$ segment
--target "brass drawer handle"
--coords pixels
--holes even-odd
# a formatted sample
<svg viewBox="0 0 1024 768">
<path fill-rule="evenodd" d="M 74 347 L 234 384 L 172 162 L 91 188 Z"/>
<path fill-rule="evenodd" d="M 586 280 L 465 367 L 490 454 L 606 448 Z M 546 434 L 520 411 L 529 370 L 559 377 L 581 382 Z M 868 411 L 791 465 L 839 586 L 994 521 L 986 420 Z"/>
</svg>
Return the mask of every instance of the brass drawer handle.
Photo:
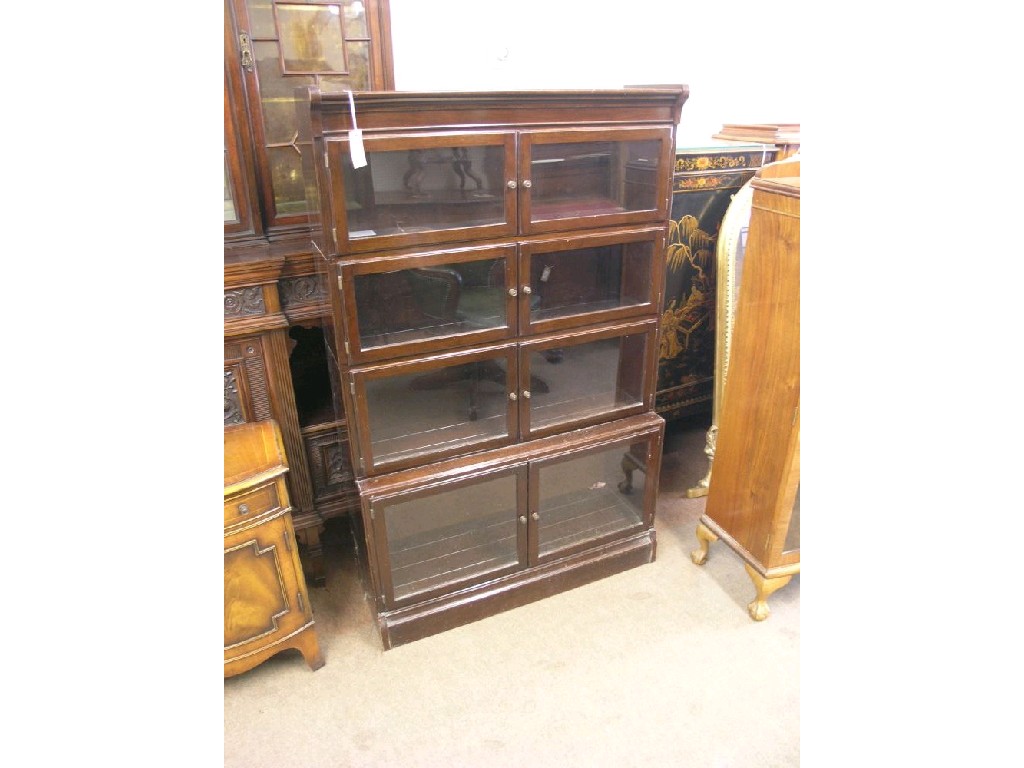
<svg viewBox="0 0 1024 768">
<path fill-rule="evenodd" d="M 250 510 L 248 505 L 244 503 L 238 505 L 238 514 L 247 514 Z"/>
</svg>

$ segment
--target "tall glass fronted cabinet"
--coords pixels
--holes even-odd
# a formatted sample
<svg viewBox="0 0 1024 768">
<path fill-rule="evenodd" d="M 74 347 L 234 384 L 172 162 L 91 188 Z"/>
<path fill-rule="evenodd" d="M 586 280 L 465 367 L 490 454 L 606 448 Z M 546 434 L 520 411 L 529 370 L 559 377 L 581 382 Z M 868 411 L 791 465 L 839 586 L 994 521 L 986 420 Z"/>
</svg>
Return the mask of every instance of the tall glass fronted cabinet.
<svg viewBox="0 0 1024 768">
<path fill-rule="evenodd" d="M 307 188 L 315 190 L 316 206 L 311 235 L 330 300 L 325 316 L 335 397 L 346 422 L 360 501 L 362 537 L 384 646 L 391 647 L 654 559 L 653 515 L 664 423 L 653 411 L 663 273 L 675 131 L 688 89 L 668 86 L 610 91 L 549 91 L 474 93 L 355 93 L 353 99 L 309 88 L 308 140 L 313 149 Z"/>
<path fill-rule="evenodd" d="M 290 469 L 287 479 L 307 582 L 320 586 L 324 579 L 320 534 L 327 519 L 353 514 L 359 503 L 349 457 L 347 425 L 333 405 L 321 315 L 329 294 L 317 272 L 308 235 L 308 214 L 302 162 L 310 147 L 299 138 L 294 88 L 313 85 L 326 89 L 363 91 L 393 89 L 388 0 L 350 0 L 290 2 L 275 0 L 224 0 L 224 258 L 225 426 L 274 418 L 280 428 Z"/>
</svg>

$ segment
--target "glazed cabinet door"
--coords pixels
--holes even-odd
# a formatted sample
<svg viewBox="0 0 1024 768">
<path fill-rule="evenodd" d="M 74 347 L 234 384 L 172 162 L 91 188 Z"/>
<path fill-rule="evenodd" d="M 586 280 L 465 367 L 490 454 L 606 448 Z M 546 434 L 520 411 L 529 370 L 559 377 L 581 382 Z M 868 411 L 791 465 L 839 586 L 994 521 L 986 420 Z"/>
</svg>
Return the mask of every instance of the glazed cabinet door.
<svg viewBox="0 0 1024 768">
<path fill-rule="evenodd" d="M 522 334 L 531 335 L 601 322 L 607 322 L 656 313 L 659 307 L 663 281 L 662 255 L 664 240 L 664 227 L 629 229 L 611 233 L 576 235 L 569 241 L 562 237 L 523 241 L 520 246 L 519 327 Z"/>
<path fill-rule="evenodd" d="M 326 144 L 337 250 L 343 254 L 513 235 L 516 227 L 515 132 L 483 131 L 470 133 L 393 134 L 365 137 L 363 144 L 366 164 L 356 169 L 349 138 L 327 139 Z"/>
<path fill-rule="evenodd" d="M 509 444 L 517 439 L 516 386 L 516 344 L 500 344 L 474 350 L 356 368 L 349 373 L 350 389 L 358 422 L 359 452 L 365 472 L 370 475 L 417 465 L 462 453 Z"/>
<path fill-rule="evenodd" d="M 648 320 L 559 335 L 550 335 L 522 343 L 519 356 L 520 398 L 520 434 L 526 439 L 633 415 L 651 408 L 650 384 L 655 373 L 657 320 Z"/>
<path fill-rule="evenodd" d="M 530 462 L 530 541 L 531 563 L 543 563 L 653 526 L 655 497 L 660 460 L 661 431 L 640 437 L 588 448 L 553 458 Z"/>
<path fill-rule="evenodd" d="M 662 222 L 668 217 L 670 180 L 674 151 L 671 128 L 636 127 L 632 128 L 591 128 L 525 131 L 519 135 L 519 217 L 521 234 L 534 234 L 590 227 Z"/>
<path fill-rule="evenodd" d="M 377 580 L 385 606 L 392 608 L 427 599 L 519 570 L 527 565 L 527 518 L 525 514 L 527 491 L 527 465 L 520 463 L 430 486 L 364 500 L 373 530 L 372 544 L 378 569 Z"/>
<path fill-rule="evenodd" d="M 433 352 L 459 346 L 498 341 L 512 337 L 516 329 L 516 246 L 510 244 L 491 247 L 462 249 L 457 251 L 413 253 L 342 260 L 337 267 L 346 315 L 336 324 L 345 328 L 345 343 L 339 357 L 355 363 Z"/>
<path fill-rule="evenodd" d="M 290 516 L 284 511 L 270 519 L 252 526 L 225 533 L 224 541 L 225 661 L 243 656 L 287 637 L 307 624 L 312 617 L 298 555 Z"/>
</svg>

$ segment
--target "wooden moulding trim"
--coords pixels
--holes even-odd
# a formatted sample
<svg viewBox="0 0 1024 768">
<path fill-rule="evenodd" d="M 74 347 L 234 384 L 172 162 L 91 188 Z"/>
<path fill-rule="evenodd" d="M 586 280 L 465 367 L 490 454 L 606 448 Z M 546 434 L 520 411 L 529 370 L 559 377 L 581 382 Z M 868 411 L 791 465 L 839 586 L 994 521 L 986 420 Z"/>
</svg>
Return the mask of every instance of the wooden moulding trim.
<svg viewBox="0 0 1024 768">
<path fill-rule="evenodd" d="M 757 199 L 751 207 L 784 215 L 799 216 L 800 186 L 789 184 L 781 180 L 761 179 L 755 177 L 750 184 L 754 190 L 790 198 L 795 201 L 795 209 L 793 205 L 771 206 L 766 206 L 763 198 Z"/>
<path fill-rule="evenodd" d="M 472 476 L 496 469 L 510 462 L 525 462 L 552 458 L 577 448 L 585 442 L 589 448 L 633 438 L 640 440 L 663 428 L 664 420 L 652 411 L 599 425 L 579 429 L 487 451 L 467 457 L 443 460 L 424 467 L 396 471 L 390 474 L 356 480 L 361 497 L 379 497 L 403 492 L 412 488 L 424 488 L 444 485 L 453 480 Z"/>
<path fill-rule="evenodd" d="M 275 282 L 281 276 L 285 263 L 284 256 L 272 256 L 265 252 L 254 254 L 250 252 L 246 255 L 226 253 L 223 266 L 225 287 L 237 287 L 241 285 L 252 285 Z"/>
<path fill-rule="evenodd" d="M 289 470 L 286 466 L 281 465 L 253 475 L 249 475 L 242 479 L 224 486 L 224 495 L 225 503 L 229 502 L 236 495 L 248 492 L 266 484 L 270 481 L 282 475 L 286 474 Z"/>
<path fill-rule="evenodd" d="M 656 554 L 656 532 L 651 528 L 624 540 L 609 544 L 539 566 L 535 566 L 494 580 L 411 606 L 378 614 L 378 623 L 384 647 L 388 649 L 512 609 L 654 561 Z"/>
<path fill-rule="evenodd" d="M 268 523 L 287 514 L 291 511 L 291 506 L 282 508 L 278 507 L 267 511 L 240 524 L 225 523 L 224 532 L 224 537 L 234 536 L 246 531 L 259 528 Z"/>
<path fill-rule="evenodd" d="M 302 633 L 314 627 L 314 621 L 310 620 L 298 629 L 279 639 L 269 644 L 260 647 L 249 652 L 225 658 L 224 665 L 238 661 L 260 654 L 264 654 L 268 657 L 280 652 L 282 645 L 289 642 Z M 247 640 L 242 643 L 231 646 L 225 649 L 226 657 L 229 650 L 251 642 L 253 640 Z"/>
<path fill-rule="evenodd" d="M 767 568 L 744 547 L 740 544 L 725 530 L 707 515 L 702 515 L 700 521 L 726 544 L 746 563 L 764 578 L 773 578 L 797 573 L 800 569 L 799 563 L 782 565 L 771 568 Z M 790 550 L 796 552 L 800 550 Z"/>
<path fill-rule="evenodd" d="M 256 334 L 264 332 L 288 328 L 290 324 L 287 316 L 281 313 L 270 314 L 238 319 L 224 320 L 223 333 L 225 338 L 235 337 Z"/>
<path fill-rule="evenodd" d="M 553 121 L 578 124 L 582 122 L 643 122 L 678 123 L 683 105 L 688 97 L 688 86 L 613 90 L 586 90 L 485 91 L 479 92 L 450 91 L 422 92 L 366 91 L 353 94 L 357 119 L 362 129 L 409 125 L 408 114 L 422 113 L 443 117 L 440 121 L 435 117 L 416 123 L 434 129 L 458 125 L 465 126 L 531 124 L 521 116 L 537 108 L 549 112 L 543 123 L 552 122 L 550 115 L 565 115 Z M 311 109 L 322 117 L 322 131 L 328 134 L 352 128 L 348 93 L 321 93 L 312 88 Z M 397 121 L 387 116 L 403 114 Z"/>
</svg>

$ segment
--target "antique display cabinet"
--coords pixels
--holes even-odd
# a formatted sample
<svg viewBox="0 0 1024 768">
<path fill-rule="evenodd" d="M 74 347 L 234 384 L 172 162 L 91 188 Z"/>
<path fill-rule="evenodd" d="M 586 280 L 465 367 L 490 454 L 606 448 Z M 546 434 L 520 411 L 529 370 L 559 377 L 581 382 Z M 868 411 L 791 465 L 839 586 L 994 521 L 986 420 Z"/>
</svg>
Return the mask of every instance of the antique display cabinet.
<svg viewBox="0 0 1024 768">
<path fill-rule="evenodd" d="M 401 644 L 654 559 L 656 542 L 653 523 L 664 423 L 654 410 L 664 251 L 669 215 L 675 128 L 688 93 L 685 85 L 611 91 L 458 92 L 333 94 L 307 88 L 309 154 L 303 157 L 314 218 L 310 231 L 330 301 L 323 321 L 338 421 L 344 420 L 358 490 L 367 574 L 385 647 Z"/>
<path fill-rule="evenodd" d="M 691 553 L 695 564 L 705 563 L 711 542 L 721 538 L 741 558 L 757 592 L 747 609 L 755 621 L 769 616 L 767 597 L 789 582 L 800 566 L 800 460 L 800 166 L 798 155 L 766 166 L 751 180 L 752 196 L 747 248 L 742 267 L 742 284 L 737 300 L 728 376 L 725 382 L 716 451 L 705 511 L 696 530 L 700 548 Z"/>
<path fill-rule="evenodd" d="M 715 376 L 717 270 L 716 253 L 722 221 L 733 197 L 761 166 L 775 159 L 776 146 L 722 141 L 705 146 L 677 147 L 674 160 L 671 219 L 664 258 L 665 288 L 661 314 L 661 336 L 658 357 L 656 411 L 667 420 L 708 412 L 712 409 Z"/>
<path fill-rule="evenodd" d="M 348 457 L 346 422 L 333 409 L 321 322 L 328 291 L 318 275 L 309 242 L 306 198 L 294 99 L 295 87 L 314 84 L 326 89 L 379 90 L 393 88 L 388 0 L 310 0 L 300 3 L 271 0 L 226 0 L 224 23 L 225 102 L 224 123 L 224 427 L 273 418 L 280 428 L 289 468 L 286 478 L 304 566 L 311 584 L 323 584 L 321 531 L 326 520 L 355 512 L 358 498 Z"/>
<path fill-rule="evenodd" d="M 224 676 L 229 677 L 248 670 L 285 649 L 297 649 L 312 669 L 316 670 L 324 664 L 315 629 L 306 586 L 295 540 L 287 487 L 284 478 L 288 471 L 280 429 L 272 419 L 229 426 L 224 431 Z"/>
</svg>

